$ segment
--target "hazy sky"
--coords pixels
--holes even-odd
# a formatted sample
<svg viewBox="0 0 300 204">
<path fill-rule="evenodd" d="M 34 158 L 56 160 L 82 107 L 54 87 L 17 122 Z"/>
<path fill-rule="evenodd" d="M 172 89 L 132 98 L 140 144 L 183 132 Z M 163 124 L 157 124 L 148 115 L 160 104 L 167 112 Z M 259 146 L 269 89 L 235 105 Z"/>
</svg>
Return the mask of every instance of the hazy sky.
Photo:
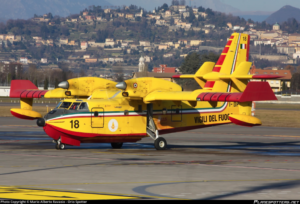
<svg viewBox="0 0 300 204">
<path fill-rule="evenodd" d="M 282 7 L 286 5 L 289 5 L 295 7 L 300 8 L 300 0 L 246 0 L 248 1 L 242 0 L 219 0 L 222 2 L 230 5 L 241 10 L 242 11 L 276 11 L 280 9 Z M 196 1 L 198 0 L 193 0 Z"/>
</svg>

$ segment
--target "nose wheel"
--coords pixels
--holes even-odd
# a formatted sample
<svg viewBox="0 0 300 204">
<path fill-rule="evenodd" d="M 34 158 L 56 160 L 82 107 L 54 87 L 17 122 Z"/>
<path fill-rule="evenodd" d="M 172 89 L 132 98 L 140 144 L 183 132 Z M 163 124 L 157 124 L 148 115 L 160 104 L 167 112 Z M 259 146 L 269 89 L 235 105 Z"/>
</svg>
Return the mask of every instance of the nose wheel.
<svg viewBox="0 0 300 204">
<path fill-rule="evenodd" d="M 167 144 L 166 140 L 162 137 L 158 137 L 154 142 L 154 147 L 155 145 L 156 150 L 165 150 L 167 148 Z"/>
<path fill-rule="evenodd" d="M 64 150 L 65 148 L 65 144 L 62 144 L 60 139 L 56 141 L 55 148 L 58 150 Z"/>
</svg>

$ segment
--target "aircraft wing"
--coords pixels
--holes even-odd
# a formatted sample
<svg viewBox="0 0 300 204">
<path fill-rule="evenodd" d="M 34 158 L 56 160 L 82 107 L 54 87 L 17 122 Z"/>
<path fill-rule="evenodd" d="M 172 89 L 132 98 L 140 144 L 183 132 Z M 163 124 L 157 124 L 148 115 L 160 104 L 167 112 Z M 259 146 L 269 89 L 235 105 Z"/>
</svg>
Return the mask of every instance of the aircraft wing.
<svg viewBox="0 0 300 204">
<path fill-rule="evenodd" d="M 150 103 L 152 102 L 165 100 L 166 101 L 195 101 L 197 100 L 197 96 L 203 91 L 198 91 L 197 90 L 193 92 L 189 92 L 163 91 L 155 91 L 149 94 L 143 99 L 145 103 Z"/>
</svg>

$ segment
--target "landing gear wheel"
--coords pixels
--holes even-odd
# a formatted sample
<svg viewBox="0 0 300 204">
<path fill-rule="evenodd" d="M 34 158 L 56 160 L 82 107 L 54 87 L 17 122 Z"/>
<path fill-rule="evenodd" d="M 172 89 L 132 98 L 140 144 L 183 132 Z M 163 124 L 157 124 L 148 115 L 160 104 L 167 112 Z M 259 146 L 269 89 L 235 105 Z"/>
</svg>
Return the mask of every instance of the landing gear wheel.
<svg viewBox="0 0 300 204">
<path fill-rule="evenodd" d="M 167 144 L 166 140 L 162 137 L 158 137 L 154 142 L 154 147 L 155 145 L 156 150 L 165 150 L 167 146 Z"/>
<path fill-rule="evenodd" d="M 116 149 L 120 149 L 122 147 L 123 143 L 111 143 L 112 148 Z"/>
<path fill-rule="evenodd" d="M 65 148 L 65 144 L 63 144 L 59 142 L 58 141 L 55 145 L 55 148 L 58 150 L 64 150 Z"/>
<path fill-rule="evenodd" d="M 63 150 L 65 149 L 65 145 L 61 143 L 58 145 L 57 144 L 58 148 L 58 149 Z"/>
</svg>

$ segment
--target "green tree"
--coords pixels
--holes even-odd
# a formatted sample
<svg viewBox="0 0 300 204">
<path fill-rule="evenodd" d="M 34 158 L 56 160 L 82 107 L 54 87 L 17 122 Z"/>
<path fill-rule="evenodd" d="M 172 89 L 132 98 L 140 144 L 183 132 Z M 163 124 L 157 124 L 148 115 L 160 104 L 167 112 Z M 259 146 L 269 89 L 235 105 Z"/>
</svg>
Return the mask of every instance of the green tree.
<svg viewBox="0 0 300 204">
<path fill-rule="evenodd" d="M 286 82 L 284 80 L 282 83 L 282 90 L 283 92 L 287 90 Z"/>
<path fill-rule="evenodd" d="M 203 64 L 203 63 L 208 62 L 215 62 L 218 60 L 219 56 L 216 54 L 212 52 L 204 54 L 201 55 L 201 54 L 194 52 L 193 52 L 188 55 L 187 55 L 179 69 L 183 74 L 195 74 Z M 199 89 L 199 85 L 197 84 L 195 80 L 191 79 L 187 79 L 185 80 L 181 80 L 177 82 L 182 85 L 185 90 L 190 90 Z"/>
<path fill-rule="evenodd" d="M 165 11 L 169 9 L 168 4 L 164 3 L 161 8 L 161 9 L 165 9 L 163 10 Z"/>
<path fill-rule="evenodd" d="M 291 86 L 292 90 L 298 92 L 299 87 L 300 83 L 300 73 L 294 73 L 291 80 Z"/>
<path fill-rule="evenodd" d="M 48 78 L 46 77 L 44 81 L 44 90 L 48 90 Z"/>
<path fill-rule="evenodd" d="M 38 83 L 36 78 L 35 80 L 35 84 L 37 88 L 38 87 Z"/>
<path fill-rule="evenodd" d="M 58 85 L 59 83 L 57 78 L 55 78 L 55 88 L 58 88 Z"/>
</svg>

